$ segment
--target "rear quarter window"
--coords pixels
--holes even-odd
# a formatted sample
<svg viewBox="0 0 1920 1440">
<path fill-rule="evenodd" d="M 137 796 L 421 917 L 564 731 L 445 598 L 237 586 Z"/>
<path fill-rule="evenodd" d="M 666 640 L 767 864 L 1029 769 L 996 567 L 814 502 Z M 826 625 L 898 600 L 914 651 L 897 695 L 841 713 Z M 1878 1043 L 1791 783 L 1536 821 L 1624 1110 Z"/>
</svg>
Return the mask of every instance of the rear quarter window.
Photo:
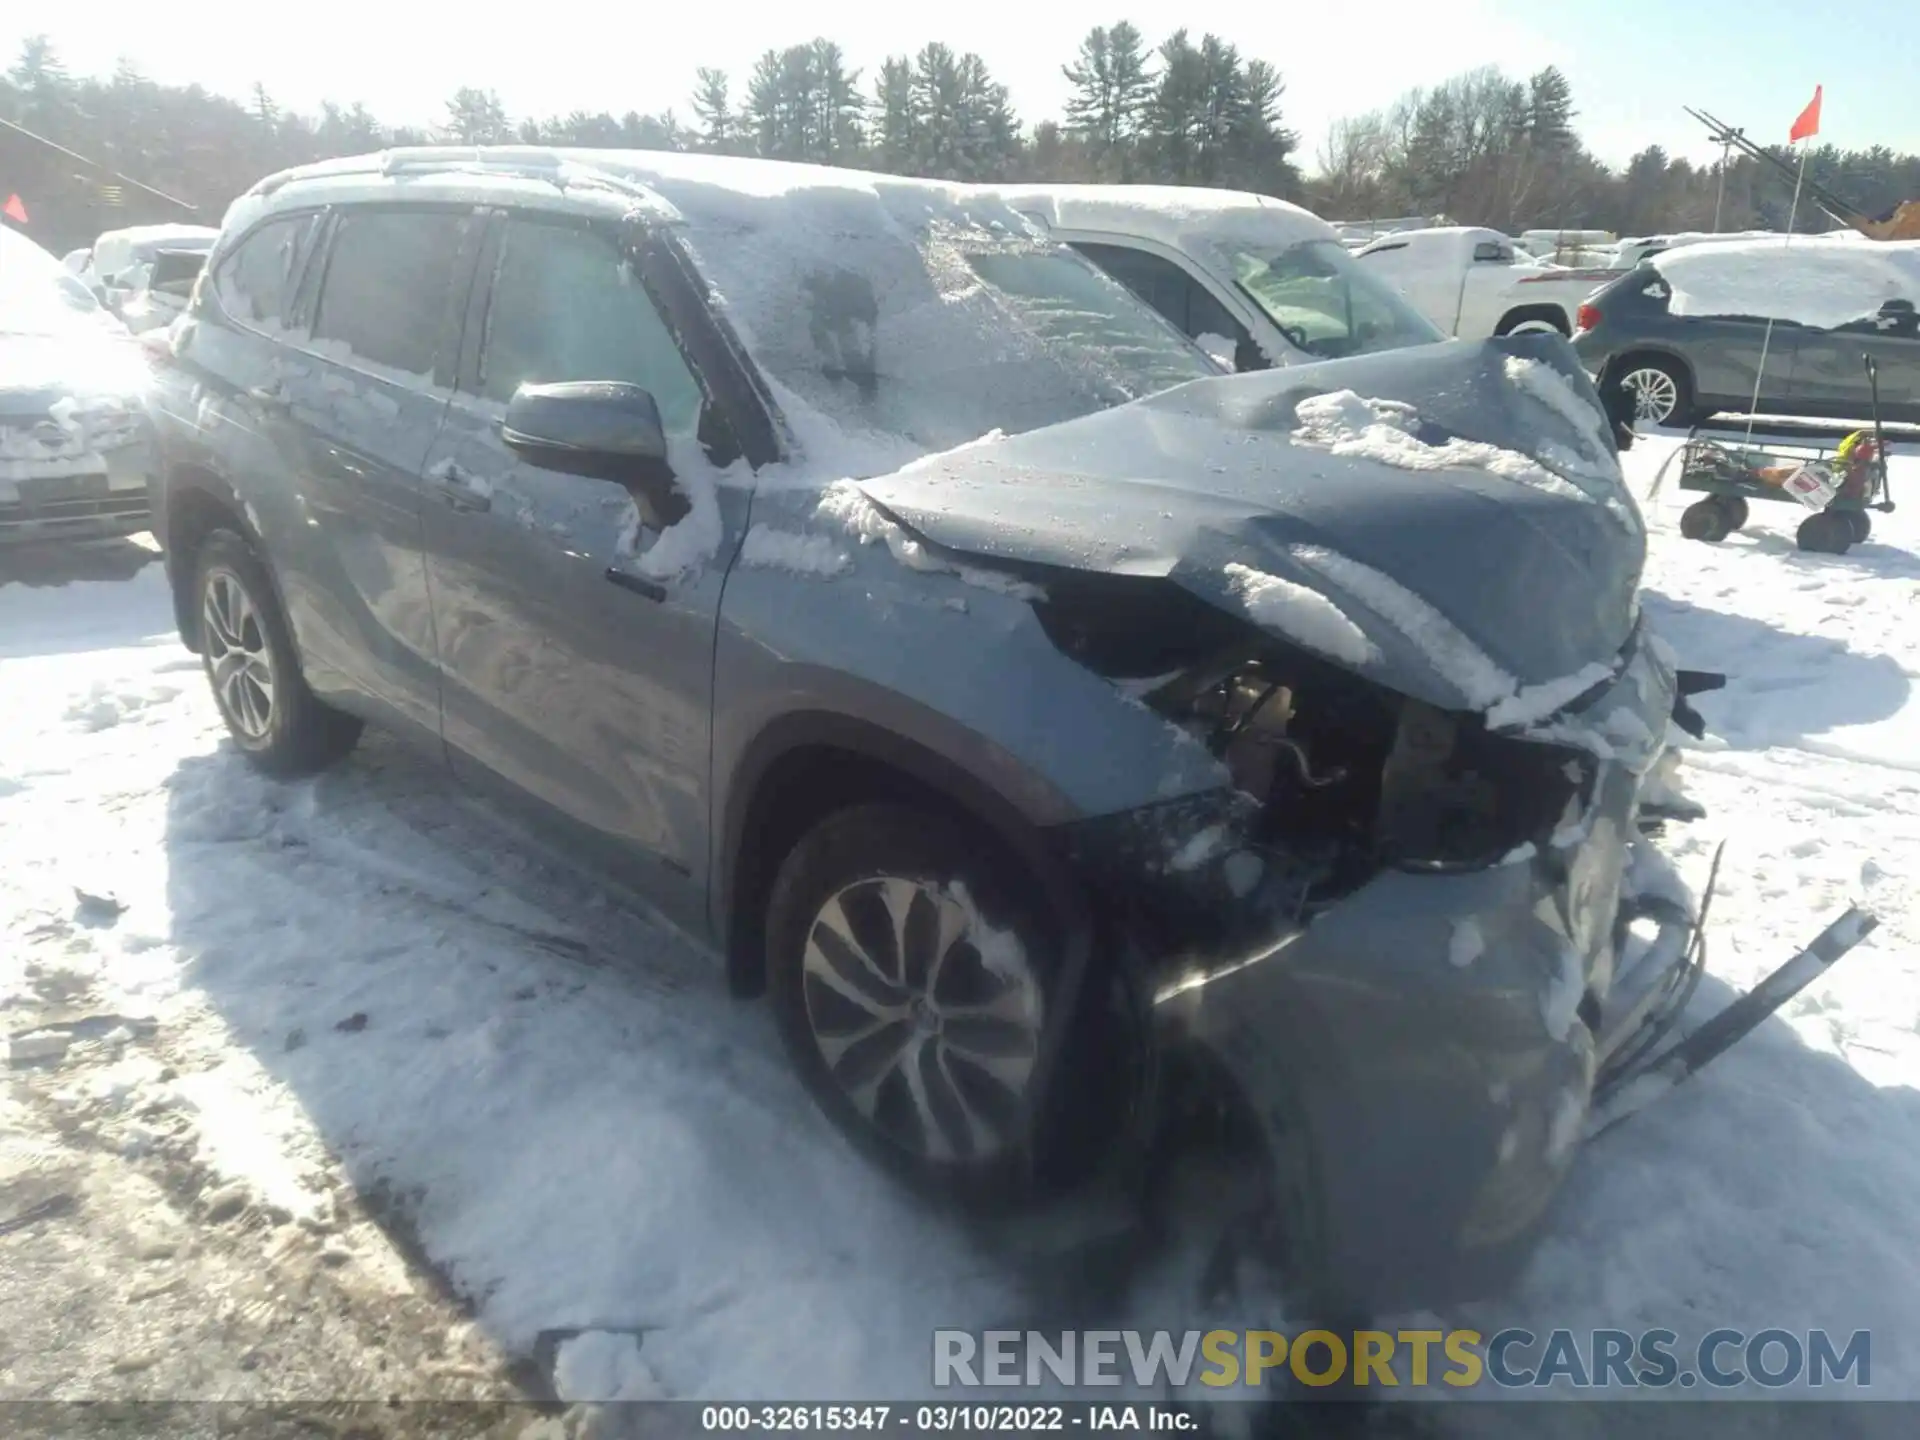
<svg viewBox="0 0 1920 1440">
<path fill-rule="evenodd" d="M 290 311 L 293 292 L 319 216 L 312 212 L 271 219 L 248 233 L 220 263 L 213 278 L 213 294 L 222 311 L 235 320 L 267 330 L 283 326 Z"/>
</svg>

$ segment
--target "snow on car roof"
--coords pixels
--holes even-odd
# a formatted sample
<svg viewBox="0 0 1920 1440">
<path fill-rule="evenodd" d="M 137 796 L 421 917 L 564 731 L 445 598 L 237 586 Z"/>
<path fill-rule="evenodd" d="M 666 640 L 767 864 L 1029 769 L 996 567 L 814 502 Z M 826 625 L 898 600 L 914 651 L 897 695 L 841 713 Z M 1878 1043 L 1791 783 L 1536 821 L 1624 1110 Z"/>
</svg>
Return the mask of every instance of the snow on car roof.
<svg viewBox="0 0 1920 1440">
<path fill-rule="evenodd" d="M 1285 246 L 1312 239 L 1338 240 L 1335 228 L 1312 212 L 1274 197 L 1246 191 L 1163 185 L 1100 185 L 992 186 L 993 192 L 1016 210 L 1039 215 L 1053 228 L 1121 233 L 1183 250 L 1191 240 L 1220 242 L 1234 240 Z"/>
<path fill-rule="evenodd" d="M 1887 299 L 1920 302 L 1920 242 L 1873 242 L 1858 238 L 1783 237 L 1767 240 L 1692 245 L 1659 253 L 1648 260 L 1671 286 L 1670 312 L 1679 315 L 1766 316 L 1818 328 L 1831 328 L 1875 314 Z"/>
</svg>

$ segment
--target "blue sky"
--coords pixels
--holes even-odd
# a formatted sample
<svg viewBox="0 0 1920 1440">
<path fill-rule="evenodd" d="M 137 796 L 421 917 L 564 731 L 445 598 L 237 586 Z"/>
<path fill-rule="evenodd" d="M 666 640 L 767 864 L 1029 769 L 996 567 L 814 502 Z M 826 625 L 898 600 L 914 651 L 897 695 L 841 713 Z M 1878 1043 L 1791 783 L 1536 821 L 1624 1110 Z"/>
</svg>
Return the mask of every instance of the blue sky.
<svg viewBox="0 0 1920 1440">
<path fill-rule="evenodd" d="M 243 96 L 258 79 L 284 104 L 311 110 L 322 97 L 362 101 L 389 122 L 437 123 L 447 94 L 463 83 L 495 88 L 515 116 L 584 109 L 685 109 L 696 65 L 718 65 L 741 79 L 760 50 L 826 34 L 871 76 L 883 57 L 935 39 L 982 53 L 1026 119 L 1057 115 L 1066 87 L 1058 71 L 1089 26 L 1129 17 L 1156 43 L 1195 12 L 1178 0 L 968 0 L 944 6 L 876 4 L 871 0 L 723 0 L 698 6 L 597 6 L 592 21 L 542 26 L 528 7 L 472 7 L 466 24 L 449 23 L 449 7 L 410 0 L 341 0 L 299 9 L 203 0 L 187 12 L 149 0 L 90 0 L 84 7 L 15 0 L 0 20 L 0 48 L 10 54 L 35 29 L 49 34 L 74 73 L 107 72 L 125 54 L 153 78 Z M 1331 120 L 1386 104 L 1408 88 L 1491 62 L 1519 75 L 1555 63 L 1572 79 L 1582 134 L 1603 158 L 1616 164 L 1649 142 L 1704 159 L 1714 151 L 1681 106 L 1709 109 L 1758 138 L 1780 138 L 1819 82 L 1827 86 L 1823 139 L 1920 151 L 1920 0 L 1580 0 L 1357 0 L 1274 0 L 1209 17 L 1245 53 L 1275 62 L 1287 82 L 1287 119 L 1314 153 Z"/>
</svg>

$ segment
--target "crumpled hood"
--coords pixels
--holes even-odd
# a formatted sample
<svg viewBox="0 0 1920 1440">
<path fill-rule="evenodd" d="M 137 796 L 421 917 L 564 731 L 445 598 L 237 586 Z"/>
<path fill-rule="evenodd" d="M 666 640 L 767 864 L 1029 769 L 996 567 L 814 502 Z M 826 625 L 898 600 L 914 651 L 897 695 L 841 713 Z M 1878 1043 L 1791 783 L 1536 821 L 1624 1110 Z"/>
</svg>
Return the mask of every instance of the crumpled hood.
<svg viewBox="0 0 1920 1440">
<path fill-rule="evenodd" d="M 868 498 L 913 532 L 948 550 L 1012 563 L 1166 577 L 1221 608 L 1247 615 L 1284 638 L 1314 644 L 1316 626 L 1288 628 L 1286 609 L 1248 609 L 1247 569 L 1316 592 L 1356 626 L 1367 642 L 1333 658 L 1402 692 L 1451 709 L 1485 710 L 1521 690 L 1558 685 L 1616 657 L 1633 629 L 1645 552 L 1644 524 L 1624 484 L 1602 403 L 1568 344 L 1557 336 L 1528 335 L 1478 343 L 1454 342 L 1189 384 L 1094 416 L 937 455 L 861 485 Z"/>
</svg>

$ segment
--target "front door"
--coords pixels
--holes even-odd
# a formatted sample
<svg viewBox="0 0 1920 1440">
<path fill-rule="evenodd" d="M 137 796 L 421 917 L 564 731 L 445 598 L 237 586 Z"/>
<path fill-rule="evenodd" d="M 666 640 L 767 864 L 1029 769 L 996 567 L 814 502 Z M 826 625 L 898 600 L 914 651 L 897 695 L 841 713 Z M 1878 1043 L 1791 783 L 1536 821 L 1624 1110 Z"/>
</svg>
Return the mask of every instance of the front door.
<svg viewBox="0 0 1920 1440">
<path fill-rule="evenodd" d="M 492 275 L 490 290 L 475 297 L 466 330 L 480 339 L 425 470 L 429 574 L 443 680 L 443 733 L 455 771 L 481 783 L 502 782 L 603 850 L 606 860 L 673 909 L 705 885 L 712 655 L 725 566 L 744 524 L 747 490 L 725 485 L 700 441 L 707 398 L 616 234 L 561 216 L 498 217 L 482 272 Z M 655 397 L 668 437 L 681 513 L 641 513 L 645 503 L 613 483 L 538 468 L 520 459 L 499 437 L 506 404 L 522 383 L 610 379 L 638 384 Z"/>
</svg>

